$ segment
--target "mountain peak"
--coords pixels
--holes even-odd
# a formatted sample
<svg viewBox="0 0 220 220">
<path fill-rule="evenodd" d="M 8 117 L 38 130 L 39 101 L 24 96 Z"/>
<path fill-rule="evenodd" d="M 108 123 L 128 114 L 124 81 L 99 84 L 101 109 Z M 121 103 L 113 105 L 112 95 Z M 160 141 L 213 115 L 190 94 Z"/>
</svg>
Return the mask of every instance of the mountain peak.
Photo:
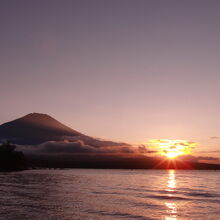
<svg viewBox="0 0 220 220">
<path fill-rule="evenodd" d="M 29 114 L 28 114 L 18 119 L 18 120 L 33 121 L 39 121 L 37 122 L 44 121 L 53 120 L 57 121 L 49 115 L 48 114 L 38 113 L 31 113 Z"/>
<path fill-rule="evenodd" d="M 48 114 L 36 113 L 31 113 L 29 114 L 28 114 L 16 120 L 17 121 L 18 121 L 26 123 L 32 123 L 32 124 L 44 126 L 49 127 L 60 127 L 61 123 L 49 115 Z"/>
<path fill-rule="evenodd" d="M 5 138 L 11 140 L 11 138 L 15 138 L 16 139 L 18 144 L 23 143 L 31 144 L 32 142 L 37 143 L 42 143 L 42 141 L 58 140 L 62 139 L 63 136 L 77 136 L 82 135 L 82 134 L 66 126 L 49 115 L 48 114 L 36 113 L 31 113 L 22 117 L 10 122 L 4 124 L 0 126 L 0 138 Z M 30 140 L 32 141 L 25 141 L 27 140 L 31 139 Z"/>
<path fill-rule="evenodd" d="M 45 116 L 50 117 L 50 115 L 44 113 L 32 112 L 34 113 L 30 113 L 23 117 L 32 116 Z"/>
</svg>

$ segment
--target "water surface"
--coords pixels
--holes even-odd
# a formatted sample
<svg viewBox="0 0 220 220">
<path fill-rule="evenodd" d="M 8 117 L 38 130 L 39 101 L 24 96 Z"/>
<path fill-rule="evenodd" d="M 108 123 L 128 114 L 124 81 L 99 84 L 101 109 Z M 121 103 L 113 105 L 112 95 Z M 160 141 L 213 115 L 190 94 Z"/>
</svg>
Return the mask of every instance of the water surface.
<svg viewBox="0 0 220 220">
<path fill-rule="evenodd" d="M 75 220 L 86 219 L 97 220 L 102 219 L 106 220 L 115 219 L 161 219 L 172 220 L 189 219 L 189 220 L 198 219 L 211 220 L 220 219 L 220 171 L 191 171 L 157 170 L 104 170 L 82 169 L 71 169 L 69 170 L 31 170 L 20 172 L 0 174 L 0 219 L 5 220 L 23 219 L 44 220 Z"/>
</svg>

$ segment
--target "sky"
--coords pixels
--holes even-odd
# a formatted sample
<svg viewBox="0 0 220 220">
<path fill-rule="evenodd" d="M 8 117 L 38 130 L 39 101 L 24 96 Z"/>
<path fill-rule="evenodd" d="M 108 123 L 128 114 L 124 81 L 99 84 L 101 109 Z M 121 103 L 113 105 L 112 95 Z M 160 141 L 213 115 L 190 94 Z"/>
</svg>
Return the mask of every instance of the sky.
<svg viewBox="0 0 220 220">
<path fill-rule="evenodd" d="M 46 113 L 74 129 L 91 136 L 131 143 L 144 143 L 152 139 L 183 139 L 199 143 L 199 151 L 218 151 L 220 144 L 220 122 L 219 118 L 220 106 L 219 98 L 220 90 L 220 22 L 220 2 L 216 0 L 187 0 L 181 1 L 167 0 L 51 0 L 0 0 L 0 26 L 1 30 L 0 39 L 0 124 L 34 112 Z"/>
</svg>

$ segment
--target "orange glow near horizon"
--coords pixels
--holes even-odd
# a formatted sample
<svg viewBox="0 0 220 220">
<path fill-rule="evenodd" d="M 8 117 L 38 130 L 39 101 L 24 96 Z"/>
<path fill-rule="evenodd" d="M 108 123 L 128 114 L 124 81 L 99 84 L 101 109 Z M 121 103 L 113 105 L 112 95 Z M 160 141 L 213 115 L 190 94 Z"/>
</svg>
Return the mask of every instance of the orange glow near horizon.
<svg viewBox="0 0 220 220">
<path fill-rule="evenodd" d="M 192 150 L 197 144 L 197 143 L 184 140 L 179 140 L 161 139 L 154 139 L 150 141 L 150 146 L 158 149 L 158 153 L 161 155 L 165 156 L 170 159 L 174 159 L 179 156 L 187 155 L 191 154 Z"/>
</svg>

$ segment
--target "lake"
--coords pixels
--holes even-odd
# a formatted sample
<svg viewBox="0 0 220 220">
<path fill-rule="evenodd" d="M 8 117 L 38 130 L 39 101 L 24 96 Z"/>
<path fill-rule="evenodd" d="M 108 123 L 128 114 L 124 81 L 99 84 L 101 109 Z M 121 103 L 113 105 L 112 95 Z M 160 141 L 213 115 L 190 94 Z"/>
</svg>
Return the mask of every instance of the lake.
<svg viewBox="0 0 220 220">
<path fill-rule="evenodd" d="M 20 172 L 6 173 L 0 173 L 0 219 L 5 220 L 22 220 L 27 219 L 38 220 L 76 220 L 80 219 L 93 220 L 136 219 L 156 219 L 175 220 L 194 219 L 215 220 L 220 219 L 220 171 L 202 171 L 194 170 L 190 171 L 178 170 L 118 170 L 72 169 L 67 169 L 63 170 L 29 170 Z"/>
</svg>

